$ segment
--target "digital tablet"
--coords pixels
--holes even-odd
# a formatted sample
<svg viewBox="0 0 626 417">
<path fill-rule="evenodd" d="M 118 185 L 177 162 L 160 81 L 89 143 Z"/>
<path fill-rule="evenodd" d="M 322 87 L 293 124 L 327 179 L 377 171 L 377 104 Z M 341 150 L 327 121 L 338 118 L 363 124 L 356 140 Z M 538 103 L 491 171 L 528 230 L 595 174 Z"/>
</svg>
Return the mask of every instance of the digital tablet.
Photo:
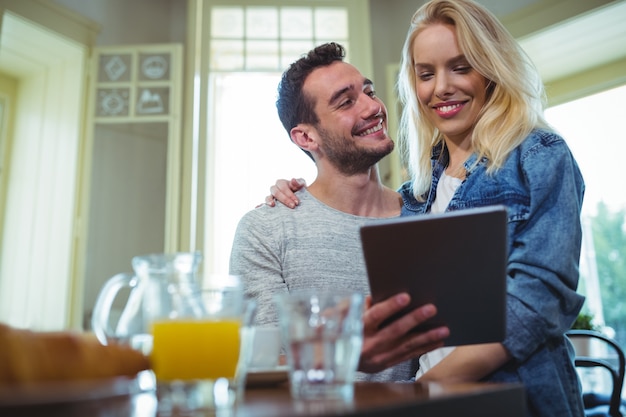
<svg viewBox="0 0 626 417">
<path fill-rule="evenodd" d="M 433 303 L 438 309 L 437 315 L 414 330 L 418 331 L 446 325 L 450 328 L 450 335 L 445 341 L 445 345 L 452 346 L 503 341 L 505 333 L 506 276 L 507 250 L 507 212 L 505 206 L 491 206 L 434 214 L 429 214 L 380 220 L 361 227 L 360 232 L 368 278 L 374 304 L 400 292 L 408 292 L 411 296 L 412 303 L 407 310 L 428 303 Z"/>
</svg>

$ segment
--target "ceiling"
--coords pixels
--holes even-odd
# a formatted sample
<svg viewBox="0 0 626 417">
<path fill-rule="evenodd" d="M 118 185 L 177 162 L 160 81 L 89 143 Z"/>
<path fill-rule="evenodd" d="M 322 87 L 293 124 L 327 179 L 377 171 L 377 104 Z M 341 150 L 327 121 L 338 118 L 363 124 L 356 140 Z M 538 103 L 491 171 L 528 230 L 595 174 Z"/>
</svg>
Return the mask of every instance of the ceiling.
<svg viewBox="0 0 626 417">
<path fill-rule="evenodd" d="M 590 12 L 580 15 L 575 18 L 526 37 L 520 38 L 520 43 L 533 60 L 542 75 L 544 82 L 548 82 L 558 79 L 604 64 L 626 58 L 626 1 L 622 0 L 598 8 Z"/>
</svg>

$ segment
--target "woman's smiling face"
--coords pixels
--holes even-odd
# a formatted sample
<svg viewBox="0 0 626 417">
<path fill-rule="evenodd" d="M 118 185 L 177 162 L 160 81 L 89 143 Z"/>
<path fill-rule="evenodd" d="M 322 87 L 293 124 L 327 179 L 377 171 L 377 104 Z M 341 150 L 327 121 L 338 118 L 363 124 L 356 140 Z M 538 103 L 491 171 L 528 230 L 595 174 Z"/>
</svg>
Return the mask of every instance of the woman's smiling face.
<svg viewBox="0 0 626 417">
<path fill-rule="evenodd" d="M 447 139 L 459 144 L 469 139 L 479 114 L 487 99 L 487 79 L 472 68 L 459 48 L 454 26 L 445 24 L 434 24 L 424 28 L 416 37 L 413 43 L 412 50 L 416 82 L 417 97 L 427 117 Z"/>
</svg>

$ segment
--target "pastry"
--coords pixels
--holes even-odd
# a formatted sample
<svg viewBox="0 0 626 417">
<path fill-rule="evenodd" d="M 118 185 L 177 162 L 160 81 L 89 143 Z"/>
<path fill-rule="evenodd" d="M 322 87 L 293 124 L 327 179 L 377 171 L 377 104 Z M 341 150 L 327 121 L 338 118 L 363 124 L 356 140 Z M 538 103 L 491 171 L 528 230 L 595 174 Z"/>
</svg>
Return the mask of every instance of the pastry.
<svg viewBox="0 0 626 417">
<path fill-rule="evenodd" d="M 71 380 L 104 378 L 116 376 L 132 376 L 150 367 L 148 358 L 143 354 L 127 346 L 115 344 L 104 346 L 92 334 L 67 331 L 51 332 L 39 332 L 15 328 L 0 323 L 0 384 Z"/>
</svg>

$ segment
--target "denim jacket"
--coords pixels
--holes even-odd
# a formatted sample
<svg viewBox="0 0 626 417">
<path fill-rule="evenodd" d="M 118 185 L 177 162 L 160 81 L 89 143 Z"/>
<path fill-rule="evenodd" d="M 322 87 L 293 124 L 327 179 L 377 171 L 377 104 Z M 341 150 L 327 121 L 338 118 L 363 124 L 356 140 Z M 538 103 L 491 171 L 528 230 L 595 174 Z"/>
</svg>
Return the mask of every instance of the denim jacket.
<svg viewBox="0 0 626 417">
<path fill-rule="evenodd" d="M 584 182 L 576 162 L 564 140 L 555 133 L 545 130 L 535 130 L 509 155 L 503 167 L 493 174 L 487 174 L 484 160 L 478 161 L 475 154 L 464 163 L 468 173 L 447 207 L 447 211 L 493 205 L 505 205 L 508 210 L 508 238 L 506 336 L 503 343 L 513 359 L 484 380 L 524 383 L 527 399 L 527 415 L 532 416 L 584 416 L 580 386 L 573 362 L 573 348 L 564 335 L 574 321 L 585 299 L 576 292 L 579 275 L 578 269 L 582 235 L 580 218 L 584 189 Z M 412 184 L 408 181 L 399 188 L 403 198 L 402 216 L 428 213 L 436 195 L 437 184 L 446 164 L 448 155 L 440 146 L 433 150 L 432 160 L 433 172 L 431 186 L 425 202 L 419 202 L 412 196 Z"/>
</svg>

